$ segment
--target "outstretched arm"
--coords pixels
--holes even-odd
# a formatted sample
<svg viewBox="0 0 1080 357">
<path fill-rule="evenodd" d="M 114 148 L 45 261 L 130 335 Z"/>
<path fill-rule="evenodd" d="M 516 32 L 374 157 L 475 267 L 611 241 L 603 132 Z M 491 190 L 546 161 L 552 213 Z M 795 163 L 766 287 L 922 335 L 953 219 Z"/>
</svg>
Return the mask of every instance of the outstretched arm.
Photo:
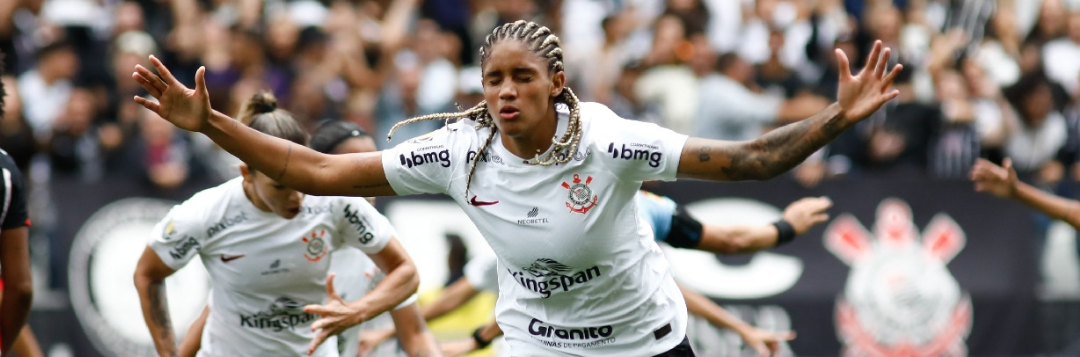
<svg viewBox="0 0 1080 357">
<path fill-rule="evenodd" d="M 979 159 L 972 171 L 972 179 L 976 184 L 976 191 L 990 193 L 998 197 L 1016 200 L 1037 210 L 1053 218 L 1062 220 L 1075 228 L 1080 229 L 1080 202 L 1056 196 L 1029 185 L 1018 180 L 1010 159 L 1005 159 L 1003 168 L 983 159 Z"/>
<path fill-rule="evenodd" d="M 891 88 L 891 84 L 903 66 L 898 64 L 890 71 L 886 71 L 891 50 L 886 48 L 882 51 L 881 41 L 876 41 L 869 56 L 865 69 L 857 75 L 852 75 L 846 55 L 840 50 L 836 51 L 840 76 L 837 102 L 812 117 L 774 130 L 755 140 L 736 142 L 691 138 L 685 143 L 678 169 L 679 177 L 719 181 L 764 180 L 775 177 L 799 164 L 810 155 L 840 135 L 843 131 L 876 111 L 886 102 L 897 96 L 898 92 Z"/>
<path fill-rule="evenodd" d="M 158 101 L 156 102 L 140 97 L 135 97 L 135 101 L 180 128 L 205 134 L 218 145 L 244 162 L 289 187 L 312 195 L 365 196 L 386 196 L 395 194 L 385 177 L 380 152 L 339 155 L 322 154 L 289 141 L 263 134 L 211 108 L 205 82 L 205 68 L 200 68 L 196 73 L 196 85 L 194 89 L 189 89 L 179 82 L 156 57 L 151 56 L 150 60 L 161 75 L 160 77 L 138 64 L 132 77 Z"/>
<path fill-rule="evenodd" d="M 773 225 L 750 226 L 746 225 L 726 225 L 704 224 L 701 242 L 696 249 L 723 254 L 731 254 L 746 253 L 758 251 L 776 246 L 779 234 L 777 228 Z M 825 212 L 833 203 L 826 197 L 806 197 L 790 204 L 783 213 L 783 219 L 791 225 L 797 235 L 802 235 L 814 226 L 827 221 L 829 216 Z"/>
</svg>

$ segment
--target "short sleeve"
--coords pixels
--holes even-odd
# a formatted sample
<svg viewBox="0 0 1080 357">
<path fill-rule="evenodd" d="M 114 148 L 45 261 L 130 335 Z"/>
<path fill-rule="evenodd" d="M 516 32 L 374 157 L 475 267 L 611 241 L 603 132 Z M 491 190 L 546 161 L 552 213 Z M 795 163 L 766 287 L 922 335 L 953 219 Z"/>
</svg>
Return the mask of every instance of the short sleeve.
<svg viewBox="0 0 1080 357">
<path fill-rule="evenodd" d="M 5 155 L 0 150 L 0 160 L 4 160 L 0 166 L 0 173 L 3 186 L 0 190 L 0 230 L 7 229 L 13 229 L 28 226 L 30 224 L 28 216 L 26 197 L 26 189 L 23 177 L 11 158 Z"/>
<path fill-rule="evenodd" d="M 608 108 L 600 104 L 592 103 L 582 103 L 582 116 L 589 115 L 591 122 L 589 130 L 594 138 L 592 150 L 613 172 L 616 176 L 629 180 L 641 181 L 660 180 L 671 181 L 675 180 L 682 151 L 688 136 L 654 124 L 620 118 Z"/>
<path fill-rule="evenodd" d="M 462 135 L 451 135 L 461 127 L 461 123 L 455 123 L 400 144 L 382 152 L 383 168 L 387 179 L 396 194 L 401 195 L 428 193 L 445 193 L 459 160 L 458 156 L 453 147 L 454 139 Z"/>
<path fill-rule="evenodd" d="M 659 196 L 646 191 L 639 191 L 635 198 L 638 208 L 639 215 L 653 228 L 655 241 L 664 241 L 670 232 L 672 221 L 672 217 L 676 210 L 677 205 L 674 201 L 667 197 Z"/>
<path fill-rule="evenodd" d="M 396 234 L 395 230 L 387 218 L 378 212 L 366 199 L 358 197 L 342 197 L 339 203 L 340 208 L 335 207 L 334 217 L 342 244 L 355 247 L 367 254 L 374 254 L 380 252 Z"/>
<path fill-rule="evenodd" d="M 163 220 L 159 222 L 152 230 L 148 244 L 166 265 L 175 270 L 182 268 L 208 244 L 202 217 L 198 206 L 188 203 L 173 207 Z"/>
<path fill-rule="evenodd" d="M 464 274 L 465 278 L 474 289 L 480 291 L 498 291 L 497 262 L 497 258 L 494 254 L 484 253 L 473 258 L 464 266 Z"/>
</svg>

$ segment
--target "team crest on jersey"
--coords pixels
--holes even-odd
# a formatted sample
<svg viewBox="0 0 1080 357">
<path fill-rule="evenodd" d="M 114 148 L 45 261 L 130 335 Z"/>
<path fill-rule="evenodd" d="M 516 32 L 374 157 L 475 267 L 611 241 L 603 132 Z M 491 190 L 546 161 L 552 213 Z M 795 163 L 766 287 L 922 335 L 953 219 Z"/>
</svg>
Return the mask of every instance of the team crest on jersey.
<svg viewBox="0 0 1080 357">
<path fill-rule="evenodd" d="M 163 232 L 163 239 L 165 240 L 169 240 L 176 230 L 174 221 L 170 220 L 166 225 Z"/>
<path fill-rule="evenodd" d="M 304 255 L 306 259 L 313 262 L 317 262 L 321 260 L 321 258 L 325 256 L 327 252 L 327 247 L 324 239 L 325 235 L 325 230 L 318 230 L 317 233 L 314 229 L 310 235 L 302 238 L 302 241 L 307 244 Z"/>
<path fill-rule="evenodd" d="M 873 235 L 869 232 L 850 214 L 843 215 L 830 224 L 825 233 L 825 247 L 852 268 L 843 295 L 837 299 L 835 316 L 838 336 L 844 345 L 843 357 L 958 357 L 967 355 L 965 339 L 970 331 L 972 320 L 972 307 L 970 299 L 947 269 L 947 263 L 963 249 L 966 239 L 960 226 L 948 215 L 941 213 L 933 218 L 922 233 L 921 239 L 912 219 L 911 208 L 899 199 L 887 199 L 879 205 Z"/>
<path fill-rule="evenodd" d="M 599 195 L 595 195 L 589 185 L 593 181 L 590 175 L 583 181 L 578 174 L 574 173 L 572 183 L 564 182 L 560 185 L 568 190 L 568 200 L 565 205 L 570 209 L 570 212 L 585 214 L 597 205 Z"/>
</svg>

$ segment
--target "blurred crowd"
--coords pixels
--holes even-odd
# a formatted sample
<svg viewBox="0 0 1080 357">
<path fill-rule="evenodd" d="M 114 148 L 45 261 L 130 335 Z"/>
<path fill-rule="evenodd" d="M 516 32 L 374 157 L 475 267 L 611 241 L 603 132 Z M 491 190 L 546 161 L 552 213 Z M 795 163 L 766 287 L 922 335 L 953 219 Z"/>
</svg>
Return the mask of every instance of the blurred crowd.
<svg viewBox="0 0 1080 357">
<path fill-rule="evenodd" d="M 802 164 L 791 176 L 807 187 L 834 177 L 881 172 L 903 172 L 943 179 L 965 179 L 976 157 L 1011 158 L 1025 179 L 1047 186 L 1080 178 L 1080 0 L 306 0 L 0 0 L 0 48 L 6 55 L 3 82 L 8 89 L 7 114 L 0 123 L 0 143 L 38 182 L 62 175 L 92 182 L 114 175 L 136 176 L 149 187 L 166 191 L 203 177 L 215 183 L 236 175 L 235 161 L 201 136 L 181 132 L 129 100 L 142 90 L 130 76 L 135 64 L 148 65 L 147 55 L 156 54 L 189 86 L 198 67 L 205 65 L 213 108 L 234 114 L 242 102 L 260 89 L 268 89 L 311 131 L 327 121 L 349 120 L 371 131 L 383 148 L 439 127 L 439 121 L 405 126 L 390 143 L 382 139 L 393 124 L 409 117 L 470 107 L 483 98 L 477 48 L 494 26 L 518 19 L 530 19 L 551 27 L 563 40 L 569 82 L 583 100 L 605 103 L 625 118 L 655 122 L 686 134 L 726 140 L 750 140 L 773 128 L 808 117 L 832 102 L 838 85 L 835 49 L 844 49 L 857 71 L 872 41 L 878 38 L 893 49 L 892 62 L 906 66 L 896 83 L 901 96 Z"/>
</svg>

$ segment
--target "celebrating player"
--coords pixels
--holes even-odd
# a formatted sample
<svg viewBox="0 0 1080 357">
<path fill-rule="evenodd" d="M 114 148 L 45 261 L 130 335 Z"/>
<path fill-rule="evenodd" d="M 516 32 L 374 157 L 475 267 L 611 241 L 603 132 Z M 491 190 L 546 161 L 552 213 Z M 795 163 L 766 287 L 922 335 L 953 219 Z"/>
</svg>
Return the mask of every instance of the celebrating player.
<svg viewBox="0 0 1080 357">
<path fill-rule="evenodd" d="M 386 275 L 366 256 L 359 249 L 337 249 L 330 253 L 330 272 L 335 273 L 334 284 L 342 300 L 353 301 L 368 295 Z M 390 347 L 395 350 L 403 350 L 414 354 L 431 350 L 422 346 L 435 346 L 434 338 L 427 327 L 416 304 L 415 294 L 390 312 L 368 320 L 365 324 L 387 325 L 391 321 L 398 331 L 399 341 L 415 341 L 421 348 L 406 346 L 402 348 Z M 374 140 L 356 124 L 344 120 L 325 124 L 312 136 L 310 147 L 320 152 L 337 154 L 367 152 L 376 150 Z M 204 328 L 210 310 L 208 306 L 203 311 L 202 315 L 193 322 L 182 342 L 180 348 L 180 357 L 195 357 L 201 346 L 201 332 Z M 358 356 L 361 325 L 356 325 L 338 335 L 338 351 L 341 356 Z"/>
<path fill-rule="evenodd" d="M 688 137 L 651 124 L 622 119 L 600 103 L 581 103 L 566 84 L 560 40 L 547 28 L 524 20 L 498 26 L 481 47 L 480 54 L 485 101 L 463 112 L 428 115 L 405 121 L 461 119 L 453 124 L 380 153 L 328 155 L 244 127 L 210 107 L 203 67 L 197 71 L 194 90 L 183 86 L 157 58 L 150 58 L 162 78 L 139 65 L 132 76 L 160 103 L 136 96 L 136 101 L 181 128 L 202 133 L 252 167 L 268 174 L 276 181 L 309 194 L 364 196 L 448 193 L 464 210 L 499 258 L 500 290 L 495 316 L 514 355 L 693 356 L 686 334 L 687 309 L 662 253 L 637 215 L 632 200 L 644 180 L 689 178 L 719 181 L 769 179 L 786 171 L 899 94 L 889 88 L 901 66 L 888 70 L 890 50 L 875 42 L 863 71 L 852 76 L 846 54 L 837 50 L 839 72 L 838 101 L 813 117 L 772 131 L 758 139 L 744 142 L 727 142 Z M 340 324 L 331 323 L 318 326 L 339 330 Z"/>
<path fill-rule="evenodd" d="M 177 352 L 166 302 L 164 279 L 196 256 L 201 257 L 213 284 L 209 313 L 198 356 L 280 355 L 338 356 L 336 346 L 320 345 L 324 340 L 396 306 L 416 291 L 418 280 L 415 266 L 394 235 L 394 228 L 363 198 L 321 197 L 302 194 L 281 184 L 264 171 L 241 164 L 242 176 L 201 192 L 174 208 L 154 229 L 149 243 L 136 267 L 135 284 L 140 296 L 144 317 L 160 356 L 174 356 Z M 329 253 L 348 246 L 360 248 L 386 276 L 382 282 L 357 301 L 345 303 L 334 289 L 333 274 L 327 277 L 330 261 Z M 269 93 L 261 93 L 246 103 L 244 111 L 251 114 L 245 127 L 301 145 L 307 145 L 307 135 L 288 113 L 278 109 Z M 419 337 L 414 341 L 402 341 L 407 345 L 427 349 L 416 353 L 436 353 L 434 343 L 425 343 L 424 335 L 408 335 Z"/>
<path fill-rule="evenodd" d="M 792 203 L 784 210 L 782 219 L 773 224 L 761 226 L 724 225 L 704 224 L 692 217 L 671 199 L 640 190 L 635 200 L 640 214 L 652 229 L 655 240 L 680 248 L 693 248 L 724 254 L 752 252 L 790 242 L 795 236 L 803 234 L 812 227 L 827 220 L 829 215 L 825 212 L 831 205 L 829 198 L 805 198 Z M 482 291 L 498 291 L 496 261 L 494 256 L 483 254 L 475 257 L 466 264 L 464 276 L 448 286 L 437 299 L 422 309 L 425 320 L 431 321 L 447 314 L 463 305 Z M 748 345 L 764 357 L 775 354 L 779 347 L 779 342 L 793 339 L 793 333 L 778 333 L 757 329 L 731 315 L 707 298 L 680 285 L 690 313 L 704 318 L 715 326 L 731 329 L 740 335 Z M 442 344 L 443 352 L 449 356 L 461 354 L 482 348 L 490 343 L 492 338 L 502 334 L 497 325 L 479 327 L 473 334 L 473 339 Z M 393 328 L 366 332 L 361 336 L 361 352 L 377 345 L 394 334 Z"/>
</svg>

